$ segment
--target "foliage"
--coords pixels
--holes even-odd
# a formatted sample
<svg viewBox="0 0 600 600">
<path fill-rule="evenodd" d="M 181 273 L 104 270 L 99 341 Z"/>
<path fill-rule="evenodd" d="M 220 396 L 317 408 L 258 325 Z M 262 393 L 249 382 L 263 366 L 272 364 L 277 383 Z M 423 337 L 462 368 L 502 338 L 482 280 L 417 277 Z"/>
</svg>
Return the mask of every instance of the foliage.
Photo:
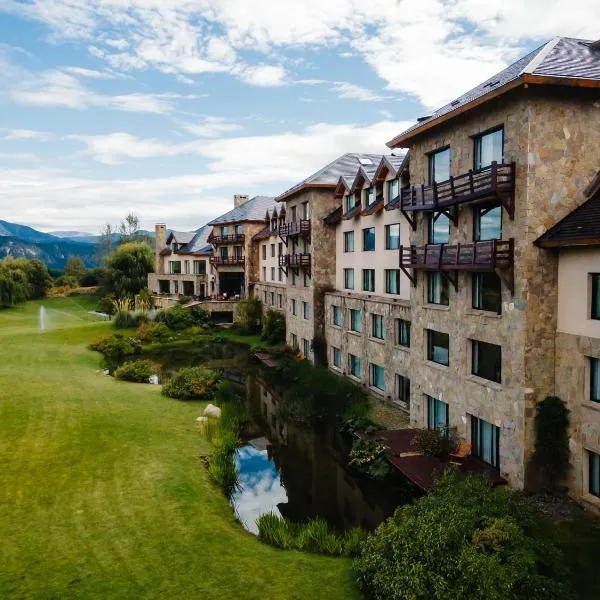
<svg viewBox="0 0 600 600">
<path fill-rule="evenodd" d="M 262 328 L 261 339 L 270 344 L 281 344 L 285 342 L 286 336 L 286 331 L 285 316 L 282 312 L 270 309 L 269 309 L 264 312 L 262 319 Z"/>
<path fill-rule="evenodd" d="M 447 427 L 442 427 L 433 429 L 418 429 L 411 443 L 415 448 L 426 456 L 442 458 L 448 456 L 449 453 L 456 448 L 457 442 L 455 430 Z"/>
<path fill-rule="evenodd" d="M 133 297 L 146 287 L 148 273 L 154 271 L 154 256 L 151 246 L 145 242 L 127 242 L 118 247 L 108 258 L 106 262 L 107 271 L 104 286 L 106 293 L 113 293 L 118 297 L 126 295 Z"/>
<path fill-rule="evenodd" d="M 79 286 L 79 282 L 77 279 L 70 275 L 63 274 L 54 280 L 54 287 L 71 289 L 69 288 L 75 288 Z"/>
<path fill-rule="evenodd" d="M 184 400 L 199 398 L 210 398 L 218 379 L 218 374 L 214 371 L 201 366 L 181 369 L 174 377 L 169 380 L 163 385 L 162 394 L 168 397 Z"/>
<path fill-rule="evenodd" d="M 569 460 L 570 453 L 569 448 L 569 410 L 561 399 L 555 396 L 548 396 L 537 404 L 535 419 L 535 432 L 536 436 L 534 452 L 532 458 L 532 464 L 538 471 L 542 485 L 553 490 L 564 480 L 570 467 Z"/>
<path fill-rule="evenodd" d="M 430 493 L 413 504 L 401 507 L 369 536 L 355 565 L 355 572 L 361 591 L 375 600 L 520 600 L 524 598 L 539 600 L 569 599 L 573 597 L 567 581 L 562 554 L 546 534 L 540 517 L 518 492 L 507 489 L 493 489 L 489 481 L 473 476 L 465 478 L 455 473 L 447 472 Z"/>
<path fill-rule="evenodd" d="M 259 333 L 261 328 L 262 308 L 262 303 L 257 297 L 252 297 L 242 301 L 237 304 L 238 310 L 237 312 L 236 323 L 240 328 L 250 334 Z"/>
<path fill-rule="evenodd" d="M 389 474 L 391 470 L 388 459 L 391 455 L 389 448 L 381 443 L 374 441 L 367 441 L 360 439 L 356 439 L 350 452 L 348 464 L 357 470 L 375 479 L 385 479 Z"/>
<path fill-rule="evenodd" d="M 111 315 L 116 311 L 115 304 L 115 298 L 114 294 L 108 294 L 100 298 L 97 309 L 100 312 Z"/>
<path fill-rule="evenodd" d="M 340 426 L 340 431 L 349 434 L 354 435 L 359 432 L 371 433 L 382 428 L 373 422 L 368 416 L 359 416 L 354 418 L 348 419 Z"/>
<path fill-rule="evenodd" d="M 45 297 L 52 284 L 50 276 L 44 263 L 37 259 L 30 260 L 23 258 L 14 259 L 10 256 L 0 260 L 0 306 L 13 306 L 29 299 L 35 299 Z"/>
<path fill-rule="evenodd" d="M 311 342 L 311 349 L 313 353 L 315 364 L 320 366 L 327 367 L 327 344 L 325 338 L 322 336 L 315 336 Z"/>
<path fill-rule="evenodd" d="M 147 321 L 148 317 L 145 313 L 127 310 L 117 310 L 113 318 L 113 324 L 115 328 L 122 329 L 137 328 L 143 323 Z"/>
<path fill-rule="evenodd" d="M 189 296 L 181 295 L 178 299 L 178 304 L 183 306 L 187 304 L 191 301 L 191 297 Z"/>
<path fill-rule="evenodd" d="M 140 310 L 145 312 L 149 311 L 152 307 L 152 295 L 149 289 L 146 287 L 139 291 L 139 293 L 136 297 L 136 307 Z"/>
<path fill-rule="evenodd" d="M 126 362 L 117 369 L 115 373 L 116 379 L 133 382 L 144 383 L 148 383 L 150 377 L 156 373 L 156 367 L 150 360 L 138 360 Z"/>
<path fill-rule="evenodd" d="M 70 278 L 76 282 L 75 287 L 79 286 L 87 272 L 87 269 L 81 257 L 77 256 L 69 256 L 66 263 L 64 271 L 64 277 Z"/>
<path fill-rule="evenodd" d="M 337 556 L 358 556 L 360 548 L 366 537 L 366 532 L 359 528 L 353 528 L 342 534 L 333 531 L 326 521 L 320 518 L 315 518 L 303 523 L 295 523 L 286 518 L 273 513 L 266 513 L 259 516 L 256 521 L 259 531 L 259 539 L 264 542 L 273 546 L 284 549 L 294 549 L 312 553 Z"/>
<path fill-rule="evenodd" d="M 164 323 L 169 329 L 176 330 L 183 330 L 194 325 L 195 323 L 194 314 L 192 311 L 181 306 L 175 306 L 168 309 L 164 309 L 158 312 L 156 316 L 155 321 L 159 323 Z"/>
<path fill-rule="evenodd" d="M 91 269 L 87 269 L 80 281 L 80 286 L 87 287 L 100 286 L 103 282 L 107 275 L 107 270 L 102 267 L 99 267 Z"/>
<path fill-rule="evenodd" d="M 139 340 L 146 343 L 153 342 L 163 342 L 168 340 L 173 335 L 165 324 L 161 323 L 147 321 L 140 324 L 137 330 L 137 336 Z"/>
<path fill-rule="evenodd" d="M 19 258 L 17 259 L 6 259 L 8 264 L 12 263 L 16 268 L 20 268 L 25 272 L 29 285 L 29 299 L 38 299 L 46 297 L 48 291 L 52 285 L 52 280 L 45 264 L 40 259 L 31 259 Z"/>
<path fill-rule="evenodd" d="M 100 352 L 104 358 L 103 363 L 105 368 L 108 369 L 110 374 L 113 374 L 114 372 L 123 361 L 125 357 L 139 353 L 141 349 L 138 341 L 132 338 L 127 338 L 119 334 L 115 334 L 102 337 L 95 340 L 90 344 L 90 349 Z"/>
</svg>

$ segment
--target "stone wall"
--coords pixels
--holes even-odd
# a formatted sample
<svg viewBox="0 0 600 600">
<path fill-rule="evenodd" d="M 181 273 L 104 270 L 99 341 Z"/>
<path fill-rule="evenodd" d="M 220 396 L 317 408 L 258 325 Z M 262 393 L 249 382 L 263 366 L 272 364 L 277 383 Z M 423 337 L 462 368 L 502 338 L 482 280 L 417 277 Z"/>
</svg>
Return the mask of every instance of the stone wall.
<svg viewBox="0 0 600 600">
<path fill-rule="evenodd" d="M 276 284 L 257 282 L 254 286 L 254 296 L 260 300 L 263 304 L 264 309 L 271 309 L 280 311 L 285 313 L 287 304 L 287 288 L 285 284 Z M 267 295 L 265 299 L 265 294 Z"/>
</svg>

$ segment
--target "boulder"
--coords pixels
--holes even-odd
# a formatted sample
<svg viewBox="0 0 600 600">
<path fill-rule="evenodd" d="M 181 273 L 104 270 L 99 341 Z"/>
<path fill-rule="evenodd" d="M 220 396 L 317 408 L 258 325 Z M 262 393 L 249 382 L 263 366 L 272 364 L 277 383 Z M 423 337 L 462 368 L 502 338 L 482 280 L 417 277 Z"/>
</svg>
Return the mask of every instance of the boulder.
<svg viewBox="0 0 600 600">
<path fill-rule="evenodd" d="M 220 418 L 221 416 L 221 409 L 218 407 L 212 404 L 208 404 L 206 408 L 204 409 L 203 414 L 203 415 L 207 417 L 211 417 Z"/>
</svg>

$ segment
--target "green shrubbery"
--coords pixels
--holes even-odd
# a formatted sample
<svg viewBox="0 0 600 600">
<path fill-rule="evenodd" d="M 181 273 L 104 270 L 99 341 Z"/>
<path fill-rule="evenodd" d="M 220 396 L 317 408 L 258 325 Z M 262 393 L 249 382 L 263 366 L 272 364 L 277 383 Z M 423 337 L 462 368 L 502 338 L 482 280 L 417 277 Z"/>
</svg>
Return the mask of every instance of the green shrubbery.
<svg viewBox="0 0 600 600">
<path fill-rule="evenodd" d="M 434 429 L 418 429 L 411 443 L 417 451 L 421 452 L 426 456 L 442 458 L 448 456 L 449 453 L 456 448 L 457 442 L 455 431 L 448 428 Z"/>
<path fill-rule="evenodd" d="M 254 334 L 260 332 L 261 328 L 262 312 L 262 303 L 257 297 L 252 297 L 237 303 L 238 311 L 237 310 L 236 324 L 237 328 L 241 333 Z"/>
<path fill-rule="evenodd" d="M 160 323 L 164 323 L 170 330 L 183 330 L 194 325 L 195 323 L 194 317 L 192 311 L 181 306 L 176 306 L 171 308 L 162 310 L 156 315 L 155 322 Z"/>
<path fill-rule="evenodd" d="M 141 312 L 119 309 L 121 310 L 117 310 L 113 318 L 113 326 L 118 329 L 123 329 L 136 328 L 149 319 L 145 313 Z"/>
<path fill-rule="evenodd" d="M 162 394 L 168 397 L 182 400 L 186 400 L 200 398 L 207 399 L 212 397 L 213 389 L 217 382 L 218 378 L 218 374 L 214 371 L 202 366 L 184 368 L 178 371 L 174 377 L 169 380 L 163 385 Z"/>
<path fill-rule="evenodd" d="M 137 328 L 137 338 L 144 343 L 157 342 L 166 342 L 172 335 L 172 334 L 168 327 L 164 323 L 156 322 L 144 322 Z"/>
<path fill-rule="evenodd" d="M 389 448 L 383 444 L 373 441 L 365 441 L 361 439 L 355 439 L 349 457 L 349 465 L 358 471 L 363 473 L 375 479 L 383 479 L 388 476 L 391 470 L 388 459 L 391 455 Z"/>
<path fill-rule="evenodd" d="M 286 339 L 286 334 L 285 315 L 281 312 L 270 309 L 264 312 L 262 319 L 262 326 L 261 339 L 270 344 L 283 344 Z"/>
<path fill-rule="evenodd" d="M 103 356 L 103 365 L 112 375 L 125 358 L 124 357 L 140 353 L 141 347 L 139 341 L 133 338 L 127 338 L 119 334 L 115 334 L 96 339 L 90 346 L 90 349 L 100 352 Z"/>
<path fill-rule="evenodd" d="M 399 508 L 393 516 L 380 525 L 364 544 L 361 555 L 355 562 L 355 573 L 360 587 L 367 596 L 376 600 L 540 600 L 572 599 L 573 595 L 567 583 L 563 556 L 546 534 L 547 530 L 532 506 L 526 503 L 518 492 L 503 488 L 494 490 L 489 482 L 479 477 L 463 477 L 448 472 L 430 493 L 413 504 Z"/>
<path fill-rule="evenodd" d="M 142 383 L 148 383 L 151 376 L 156 374 L 156 367 L 150 360 L 138 360 L 126 362 L 117 369 L 115 373 L 116 379 L 133 382 Z"/>
<path fill-rule="evenodd" d="M 258 517 L 256 522 L 259 530 L 259 539 L 266 543 L 279 548 L 300 550 L 313 553 L 337 556 L 357 556 L 366 537 L 366 532 L 359 528 L 353 528 L 342 534 L 333 531 L 325 520 L 318 518 L 310 520 L 304 523 L 295 523 L 284 517 L 271 513 L 267 513 Z"/>
<path fill-rule="evenodd" d="M 0 260 L 0 308 L 4 306 L 13 306 L 27 300 L 45 297 L 52 284 L 52 280 L 44 263 L 37 259 L 30 260 L 22 258 L 15 259 L 10 256 Z"/>
</svg>

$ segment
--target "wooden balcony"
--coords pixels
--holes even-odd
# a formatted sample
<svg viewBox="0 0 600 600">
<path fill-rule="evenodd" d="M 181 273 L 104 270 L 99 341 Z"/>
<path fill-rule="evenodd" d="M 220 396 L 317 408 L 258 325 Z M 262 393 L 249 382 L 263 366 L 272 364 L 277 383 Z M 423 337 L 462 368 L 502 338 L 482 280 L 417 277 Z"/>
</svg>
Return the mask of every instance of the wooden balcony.
<svg viewBox="0 0 600 600">
<path fill-rule="evenodd" d="M 232 244 L 241 243 L 245 241 L 245 234 L 234 234 L 217 236 L 211 234 L 208 238 L 208 242 L 214 245 Z"/>
<path fill-rule="evenodd" d="M 400 207 L 402 211 L 443 211 L 464 203 L 473 203 L 494 200 L 498 200 L 507 210 L 512 220 L 514 216 L 515 163 L 501 164 L 494 162 L 490 167 L 477 171 L 472 170 L 443 182 L 435 183 L 428 185 L 416 185 L 408 186 L 402 189 Z"/>
<path fill-rule="evenodd" d="M 280 255 L 279 258 L 279 266 L 285 270 L 287 275 L 287 268 L 301 268 L 308 271 L 310 274 L 311 268 L 311 253 L 301 254 L 298 253 L 294 254 Z"/>
<path fill-rule="evenodd" d="M 210 257 L 210 264 L 217 266 L 236 266 L 241 265 L 242 267 L 245 263 L 245 258 L 242 256 L 226 256 L 228 257 L 220 256 L 214 256 Z"/>
<path fill-rule="evenodd" d="M 293 222 L 285 223 L 279 226 L 279 233 L 280 237 L 284 238 L 293 237 L 310 237 L 311 233 L 311 221 L 308 219 L 304 219 L 297 222 Z"/>
</svg>

